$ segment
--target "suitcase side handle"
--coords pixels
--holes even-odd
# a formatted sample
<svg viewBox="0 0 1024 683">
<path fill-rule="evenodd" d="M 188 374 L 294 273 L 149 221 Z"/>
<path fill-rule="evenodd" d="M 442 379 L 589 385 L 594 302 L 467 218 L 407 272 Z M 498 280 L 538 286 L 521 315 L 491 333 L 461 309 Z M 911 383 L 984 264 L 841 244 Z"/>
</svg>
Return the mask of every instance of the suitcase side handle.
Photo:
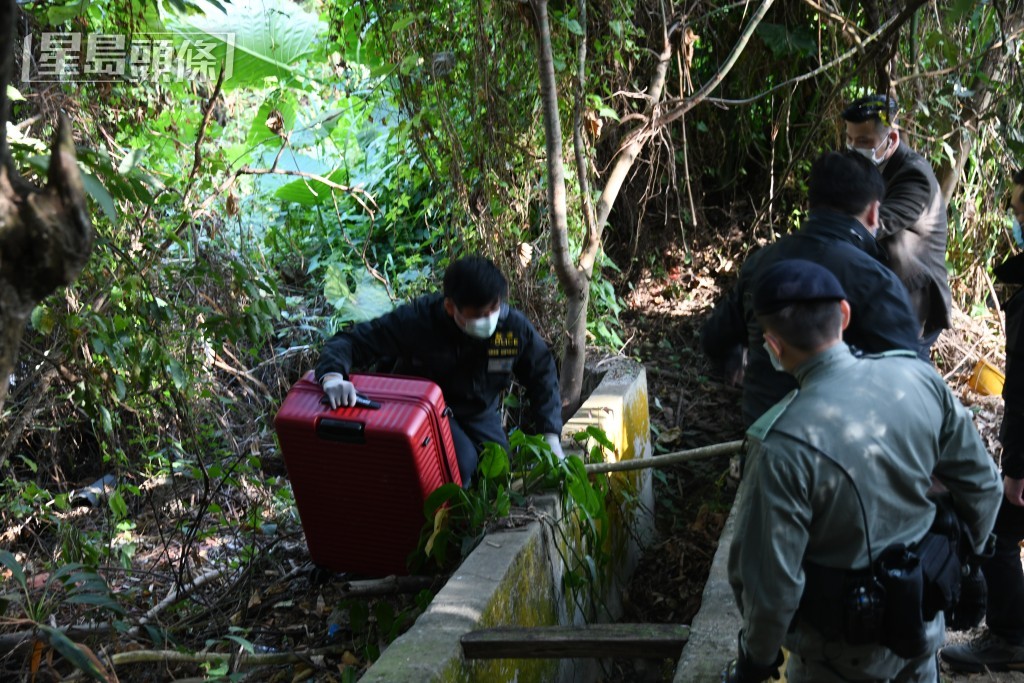
<svg viewBox="0 0 1024 683">
<path fill-rule="evenodd" d="M 316 432 L 318 436 L 326 440 L 348 443 L 365 444 L 365 423 L 348 420 L 343 420 L 331 418 L 322 418 L 317 423 Z"/>
</svg>

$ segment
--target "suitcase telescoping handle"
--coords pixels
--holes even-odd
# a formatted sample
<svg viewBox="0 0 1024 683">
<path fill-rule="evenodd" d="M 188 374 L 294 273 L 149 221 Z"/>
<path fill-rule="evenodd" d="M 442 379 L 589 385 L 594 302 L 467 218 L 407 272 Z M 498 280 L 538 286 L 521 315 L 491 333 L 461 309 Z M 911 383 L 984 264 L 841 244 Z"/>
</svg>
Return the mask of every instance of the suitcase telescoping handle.
<svg viewBox="0 0 1024 683">
<path fill-rule="evenodd" d="M 355 443 L 360 444 L 365 443 L 365 423 L 324 417 L 317 422 L 316 434 L 322 439 L 346 443 Z"/>
</svg>

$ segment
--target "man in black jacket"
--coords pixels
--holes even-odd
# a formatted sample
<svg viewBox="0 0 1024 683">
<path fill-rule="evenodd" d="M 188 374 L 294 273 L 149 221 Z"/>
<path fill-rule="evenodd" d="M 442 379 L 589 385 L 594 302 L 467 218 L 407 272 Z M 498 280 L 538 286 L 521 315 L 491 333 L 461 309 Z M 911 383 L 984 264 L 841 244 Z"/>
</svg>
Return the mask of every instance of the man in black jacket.
<svg viewBox="0 0 1024 683">
<path fill-rule="evenodd" d="M 895 275 L 875 258 L 877 248 L 873 234 L 878 225 L 879 205 L 884 189 L 882 178 L 874 166 L 857 154 L 828 152 L 815 161 L 808 176 L 810 215 L 801 229 L 754 253 L 744 261 L 736 286 L 716 306 L 701 330 L 702 348 L 711 361 L 729 375 L 743 345 L 747 347 L 748 361 L 744 372 L 742 411 L 747 426 L 798 385 L 792 376 L 777 369 L 763 346 L 762 331 L 755 317 L 752 304 L 755 283 L 761 272 L 773 263 L 785 259 L 804 259 L 820 264 L 833 273 L 842 285 L 851 309 L 851 321 L 843 336 L 847 344 L 863 352 L 875 353 L 895 349 L 916 350 L 918 343 L 918 326 L 905 289 Z"/>
<path fill-rule="evenodd" d="M 559 457 L 564 457 L 559 440 L 562 425 L 560 396 L 554 360 L 547 346 L 524 314 L 506 304 L 507 281 L 495 264 L 484 257 L 473 256 L 454 261 L 445 272 L 443 292 L 422 296 L 382 316 L 339 333 L 326 343 L 315 372 L 332 407 L 356 405 L 356 389 L 348 379 L 352 367 L 364 368 L 383 358 L 398 358 L 395 373 L 424 377 L 438 384 L 453 415 L 451 425 L 463 487 L 471 485 L 483 441 L 509 445 L 498 413 L 501 394 L 510 385 L 513 375 L 523 383 L 534 417 L 535 426 Z"/>
<path fill-rule="evenodd" d="M 1004 414 L 999 436 L 1004 450 L 1001 459 L 1004 495 L 995 527 L 996 539 L 995 554 L 981 566 L 988 586 L 986 631 L 969 643 L 943 648 L 940 656 L 952 670 L 965 672 L 1024 670 L 1024 574 L 1020 559 L 1020 543 L 1024 538 L 1024 338 L 1021 331 L 1024 326 L 1024 253 L 1018 253 L 993 270 L 997 282 L 1013 290 L 1002 307 L 1005 314 L 1006 352 L 1005 380 L 1003 388 Z M 1014 173 L 1011 200 L 1016 239 L 1020 239 L 1019 223 L 1024 223 L 1024 169 Z"/>
<path fill-rule="evenodd" d="M 917 348 L 921 357 L 930 360 L 930 350 L 942 330 L 950 327 L 951 298 L 945 263 L 947 240 L 946 205 L 936 177 L 928 161 L 902 141 L 895 120 L 898 109 L 895 97 L 876 94 L 856 100 L 843 110 L 842 117 L 846 123 L 846 144 L 849 149 L 862 155 L 880 168 L 885 182 L 885 191 L 880 210 L 880 223 L 876 237 L 889 267 L 896 273 L 907 289 L 920 326 L 921 343 Z"/>
</svg>

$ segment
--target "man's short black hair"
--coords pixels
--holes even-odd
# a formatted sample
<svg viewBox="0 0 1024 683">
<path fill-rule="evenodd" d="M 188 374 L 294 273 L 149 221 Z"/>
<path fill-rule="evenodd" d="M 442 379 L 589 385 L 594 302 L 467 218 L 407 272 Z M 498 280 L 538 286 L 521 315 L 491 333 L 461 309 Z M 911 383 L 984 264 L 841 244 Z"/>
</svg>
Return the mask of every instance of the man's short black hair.
<svg viewBox="0 0 1024 683">
<path fill-rule="evenodd" d="M 870 120 L 875 120 L 887 128 L 892 126 L 898 111 L 898 103 L 896 98 L 891 95 L 875 93 L 858 99 L 849 104 L 841 113 L 841 117 L 846 121 L 853 123 L 860 123 Z"/>
<path fill-rule="evenodd" d="M 812 352 L 824 345 L 841 337 L 842 310 L 839 301 L 818 301 L 796 302 L 773 313 L 756 316 L 762 329 L 777 335 L 788 344 L 806 353 Z"/>
<path fill-rule="evenodd" d="M 1024 185 L 1024 168 L 1017 170 L 1013 172 L 1012 176 L 1012 180 L 1013 184 L 1018 185 Z"/>
<path fill-rule="evenodd" d="M 826 152 L 813 163 L 809 174 L 808 187 L 809 204 L 811 208 L 829 208 L 853 216 L 858 216 L 873 202 L 882 200 L 885 190 L 885 182 L 876 166 L 856 152 Z"/>
<path fill-rule="evenodd" d="M 469 256 L 451 263 L 445 273 L 443 283 L 444 296 L 451 299 L 457 308 L 461 309 L 467 306 L 476 307 L 484 307 L 503 299 L 507 296 L 508 287 L 506 278 L 492 261 L 482 256 Z"/>
</svg>

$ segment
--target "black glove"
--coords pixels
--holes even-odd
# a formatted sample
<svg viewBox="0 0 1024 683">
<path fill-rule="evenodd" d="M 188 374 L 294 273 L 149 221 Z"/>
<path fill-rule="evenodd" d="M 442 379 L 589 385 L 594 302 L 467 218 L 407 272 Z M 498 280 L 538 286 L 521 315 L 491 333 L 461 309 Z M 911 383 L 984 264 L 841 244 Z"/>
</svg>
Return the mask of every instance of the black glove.
<svg viewBox="0 0 1024 683">
<path fill-rule="evenodd" d="M 721 673 L 721 683 L 758 683 L 770 679 L 781 679 L 779 668 L 784 663 L 784 655 L 780 649 L 773 664 L 769 665 L 759 665 L 752 662 L 749 658 L 740 644 L 738 658 L 731 661 Z"/>
<path fill-rule="evenodd" d="M 964 567 L 966 571 L 961 580 L 959 598 L 948 615 L 947 628 L 956 631 L 963 631 L 978 627 L 986 613 L 987 595 L 987 584 L 979 566 L 979 558 L 972 558 L 969 564 Z"/>
</svg>

